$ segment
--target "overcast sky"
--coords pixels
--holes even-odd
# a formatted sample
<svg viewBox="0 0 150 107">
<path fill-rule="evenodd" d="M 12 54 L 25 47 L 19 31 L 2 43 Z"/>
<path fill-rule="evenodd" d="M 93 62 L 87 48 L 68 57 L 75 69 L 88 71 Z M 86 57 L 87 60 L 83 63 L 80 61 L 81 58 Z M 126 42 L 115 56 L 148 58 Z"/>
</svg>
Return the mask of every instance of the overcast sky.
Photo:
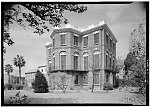
<svg viewBox="0 0 150 107">
<path fill-rule="evenodd" d="M 81 14 L 79 14 L 71 12 L 65 12 L 64 16 L 69 20 L 69 23 L 75 26 L 80 27 L 86 27 L 90 25 L 101 21 L 104 20 L 111 30 L 117 39 L 118 41 L 116 47 L 117 45 L 117 57 L 122 55 L 122 58 L 125 58 L 128 52 L 129 42 L 129 37 L 132 31 L 138 27 L 139 23 L 141 23 L 144 18 L 146 18 L 146 13 L 141 3 L 134 3 L 132 4 L 116 4 L 118 5 L 112 4 L 85 4 L 88 6 L 88 10 L 85 12 Z M 5 56 L 5 60 L 4 64 L 8 64 L 8 63 L 13 65 L 13 61 L 12 63 L 13 58 L 17 56 L 18 55 L 23 55 L 24 59 L 25 59 L 26 63 L 25 67 L 22 67 L 22 74 L 23 76 L 25 72 L 29 72 L 32 69 L 34 69 L 42 65 L 46 65 L 46 50 L 45 46 L 47 42 L 51 42 L 50 37 L 50 35 L 53 29 L 53 27 L 51 27 L 51 31 L 40 36 L 37 35 L 32 33 L 34 31 L 30 29 L 24 30 L 23 28 L 16 24 L 14 24 L 11 28 L 11 36 L 12 36 L 15 43 L 13 46 L 7 47 L 6 46 L 7 52 Z M 13 66 L 15 70 L 13 72 L 17 74 L 18 70 L 19 69 L 14 66 Z"/>
</svg>

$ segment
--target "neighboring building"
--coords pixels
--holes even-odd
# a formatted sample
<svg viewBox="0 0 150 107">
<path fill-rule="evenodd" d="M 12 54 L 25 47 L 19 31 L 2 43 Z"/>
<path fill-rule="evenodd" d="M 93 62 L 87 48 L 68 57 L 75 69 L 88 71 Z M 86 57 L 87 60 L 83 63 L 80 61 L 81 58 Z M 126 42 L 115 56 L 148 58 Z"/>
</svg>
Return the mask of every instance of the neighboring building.
<svg viewBox="0 0 150 107">
<path fill-rule="evenodd" d="M 19 84 L 19 76 L 11 75 L 10 76 L 10 83 L 15 84 Z M 4 74 L 4 84 L 8 83 L 8 74 Z M 25 84 L 25 78 L 22 74 L 21 78 L 22 84 Z"/>
<path fill-rule="evenodd" d="M 47 73 L 46 66 L 40 66 L 36 69 L 33 69 L 29 72 L 25 73 L 25 77 L 26 85 L 30 87 L 32 87 L 32 83 L 35 79 L 35 75 L 37 71 L 37 69 L 42 73 L 45 75 L 46 79 L 48 78 L 47 75 Z"/>
<path fill-rule="evenodd" d="M 37 69 L 33 69 L 29 72 L 25 73 L 25 84 L 30 87 L 32 87 L 32 83 L 35 79 L 35 75 L 37 71 Z"/>
<path fill-rule="evenodd" d="M 49 86 L 53 85 L 51 81 L 52 81 L 52 76 L 53 72 L 61 71 L 65 72 L 69 75 L 71 75 L 76 79 L 71 83 L 75 86 L 86 86 L 91 85 L 92 81 L 92 72 L 94 72 L 94 85 L 100 89 L 104 89 L 103 88 L 102 84 L 105 82 L 109 82 L 113 84 L 115 84 L 114 79 L 115 81 L 115 72 L 116 48 L 116 43 L 117 41 L 115 37 L 109 28 L 105 23 L 104 21 L 97 24 L 90 26 L 86 29 L 81 29 L 75 28 L 71 25 L 68 25 L 64 28 L 60 28 L 54 29 L 50 37 L 52 40 L 52 44 L 47 44 L 46 47 L 46 66 L 48 71 L 49 79 Z"/>
</svg>

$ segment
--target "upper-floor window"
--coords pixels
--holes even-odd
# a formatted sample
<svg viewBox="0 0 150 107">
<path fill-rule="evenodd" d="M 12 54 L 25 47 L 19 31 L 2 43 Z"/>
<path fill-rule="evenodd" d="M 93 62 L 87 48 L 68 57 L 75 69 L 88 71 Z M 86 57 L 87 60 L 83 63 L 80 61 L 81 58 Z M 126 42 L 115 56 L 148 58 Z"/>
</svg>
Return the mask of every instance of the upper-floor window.
<svg viewBox="0 0 150 107">
<path fill-rule="evenodd" d="M 53 38 L 53 48 L 55 48 L 55 38 Z"/>
<path fill-rule="evenodd" d="M 49 56 L 51 56 L 51 48 L 47 49 L 49 50 Z"/>
<path fill-rule="evenodd" d="M 106 60 L 105 58 L 106 64 L 106 70 L 108 67 L 108 57 L 109 59 L 108 54 L 108 50 L 106 54 Z"/>
<path fill-rule="evenodd" d="M 113 45 L 113 49 L 115 52 L 115 47 L 116 47 L 114 42 Z"/>
<path fill-rule="evenodd" d="M 112 50 L 112 39 L 110 39 L 110 47 Z"/>
<path fill-rule="evenodd" d="M 106 40 L 107 46 L 109 43 L 109 37 L 107 33 L 106 34 Z"/>
<path fill-rule="evenodd" d="M 66 69 L 66 52 L 62 52 L 60 53 L 60 57 L 61 63 L 60 61 L 61 65 L 61 69 L 63 70 Z"/>
<path fill-rule="evenodd" d="M 84 46 L 88 46 L 88 36 L 84 36 L 86 37 L 83 37 L 84 41 Z"/>
<path fill-rule="evenodd" d="M 78 46 L 78 36 L 74 36 L 74 45 L 77 46 Z"/>
<path fill-rule="evenodd" d="M 94 69 L 99 69 L 99 51 L 95 51 L 94 54 L 93 59 Z"/>
<path fill-rule="evenodd" d="M 95 33 L 94 36 L 94 44 L 98 44 L 99 42 L 99 33 Z"/>
<path fill-rule="evenodd" d="M 88 68 L 88 56 L 83 56 L 84 62 L 84 70 L 87 70 Z"/>
<path fill-rule="evenodd" d="M 74 52 L 74 69 L 77 70 L 78 70 L 78 56 L 79 56 L 78 52 Z"/>
<path fill-rule="evenodd" d="M 61 41 L 61 45 L 64 44 L 65 44 L 65 38 L 66 34 L 62 34 L 60 35 Z"/>
</svg>

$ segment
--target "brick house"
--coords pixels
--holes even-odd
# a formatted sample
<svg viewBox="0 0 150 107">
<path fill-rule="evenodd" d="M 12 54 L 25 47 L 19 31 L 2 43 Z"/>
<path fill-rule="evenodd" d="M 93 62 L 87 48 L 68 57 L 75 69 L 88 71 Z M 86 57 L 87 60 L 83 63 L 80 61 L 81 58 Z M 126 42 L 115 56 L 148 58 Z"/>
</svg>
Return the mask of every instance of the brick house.
<svg viewBox="0 0 150 107">
<path fill-rule="evenodd" d="M 55 72 L 61 71 L 73 76 L 75 78 L 73 82 L 71 83 L 75 86 L 90 86 L 92 82 L 92 76 L 94 71 L 94 85 L 99 89 L 103 89 L 103 85 L 101 85 L 105 82 L 109 82 L 113 84 L 115 84 L 115 70 L 116 50 L 116 44 L 117 40 L 109 28 L 105 23 L 103 20 L 102 22 L 90 26 L 85 29 L 80 29 L 76 28 L 71 25 L 66 25 L 66 27 L 60 28 L 55 28 L 50 36 L 51 40 L 52 38 L 52 43 L 45 46 L 46 48 L 46 65 L 48 73 L 49 80 L 48 82 L 50 86 L 52 85 L 51 80 L 52 82 L 52 78 L 51 75 Z"/>
</svg>

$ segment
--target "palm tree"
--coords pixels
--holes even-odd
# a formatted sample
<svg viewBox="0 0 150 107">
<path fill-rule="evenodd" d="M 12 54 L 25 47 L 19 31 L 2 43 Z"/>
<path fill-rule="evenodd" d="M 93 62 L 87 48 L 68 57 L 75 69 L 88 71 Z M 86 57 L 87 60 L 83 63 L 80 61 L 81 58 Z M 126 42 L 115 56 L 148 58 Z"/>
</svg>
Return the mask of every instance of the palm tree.
<svg viewBox="0 0 150 107">
<path fill-rule="evenodd" d="M 8 83 L 10 83 L 10 73 L 14 72 L 13 71 L 13 68 L 11 64 L 7 64 L 7 66 L 6 64 L 4 70 L 5 68 L 5 72 L 7 72 L 8 76 Z"/>
<path fill-rule="evenodd" d="M 20 57 L 18 54 L 16 59 L 15 57 L 13 61 L 15 66 L 18 67 L 19 67 L 19 84 L 21 84 L 21 67 L 25 66 L 25 62 L 26 63 L 23 57 L 23 56 L 20 55 Z"/>
</svg>

